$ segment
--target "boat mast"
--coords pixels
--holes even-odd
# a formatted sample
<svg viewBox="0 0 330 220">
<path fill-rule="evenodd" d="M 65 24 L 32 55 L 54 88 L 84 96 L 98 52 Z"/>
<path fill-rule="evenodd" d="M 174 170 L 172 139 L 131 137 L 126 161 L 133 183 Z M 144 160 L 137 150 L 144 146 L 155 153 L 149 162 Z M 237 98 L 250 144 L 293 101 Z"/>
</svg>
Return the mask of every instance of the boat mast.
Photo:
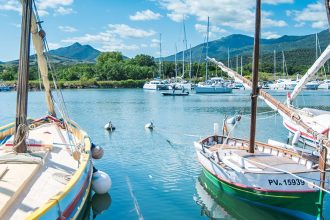
<svg viewBox="0 0 330 220">
<path fill-rule="evenodd" d="M 189 69 L 189 77 L 191 81 L 192 75 L 192 57 L 191 44 L 190 45 L 190 54 Z"/>
<path fill-rule="evenodd" d="M 162 74 L 161 76 L 162 72 L 162 64 L 161 60 L 162 56 L 162 52 L 161 37 L 161 32 L 159 35 L 159 54 L 160 52 L 159 61 L 159 77 L 162 78 Z"/>
<path fill-rule="evenodd" d="M 26 140 L 25 140 L 27 124 L 27 119 L 26 121 L 27 113 L 28 90 L 29 68 L 30 41 L 31 31 L 31 27 L 32 5 L 32 0 L 23 0 L 22 3 L 22 14 L 21 35 L 21 39 L 20 56 L 18 73 L 17 94 L 16 118 L 14 142 L 15 149 L 17 153 L 23 153 L 27 152 Z"/>
<path fill-rule="evenodd" d="M 208 58 L 207 60 L 208 56 L 208 50 L 209 46 L 208 48 L 209 38 L 209 18 L 208 16 L 207 30 L 207 34 L 206 49 L 206 72 L 205 81 L 209 80 L 208 79 Z"/>
<path fill-rule="evenodd" d="M 236 57 L 236 72 L 238 72 L 238 54 Z"/>
<path fill-rule="evenodd" d="M 241 68 L 240 73 L 242 77 L 243 71 L 243 57 L 241 55 Z"/>
<path fill-rule="evenodd" d="M 261 12 L 261 0 L 256 0 L 256 8 L 255 29 L 254 45 L 253 54 L 253 81 L 251 97 L 252 102 L 251 103 L 251 115 L 250 136 L 250 142 L 249 153 L 254 153 L 255 146 L 256 126 L 257 101 L 258 96 L 259 92 L 258 85 L 258 79 L 259 57 L 259 52 L 260 34 Z"/>
<path fill-rule="evenodd" d="M 274 81 L 276 78 L 276 50 L 274 50 L 274 59 L 273 57 L 274 63 Z"/>
<path fill-rule="evenodd" d="M 187 44 L 186 35 L 185 24 L 184 15 L 183 17 L 183 29 L 184 35 L 183 44 L 184 48 L 183 53 L 182 66 L 183 64 L 182 71 L 182 78 L 184 78 L 185 68 L 185 52 L 187 49 Z"/>
<path fill-rule="evenodd" d="M 227 51 L 227 65 L 229 69 L 230 67 L 230 51 L 228 46 Z"/>
<path fill-rule="evenodd" d="M 175 43 L 175 81 L 177 78 L 178 69 L 177 66 L 177 46 Z"/>
</svg>

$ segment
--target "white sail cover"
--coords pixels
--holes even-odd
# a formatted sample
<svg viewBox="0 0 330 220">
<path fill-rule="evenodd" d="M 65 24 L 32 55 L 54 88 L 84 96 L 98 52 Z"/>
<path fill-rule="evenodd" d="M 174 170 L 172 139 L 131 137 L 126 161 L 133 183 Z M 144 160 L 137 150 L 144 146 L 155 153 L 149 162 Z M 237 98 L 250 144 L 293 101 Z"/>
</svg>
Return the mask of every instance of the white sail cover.
<svg viewBox="0 0 330 220">
<path fill-rule="evenodd" d="M 33 12 L 32 17 L 31 30 L 33 43 L 37 56 L 38 66 L 41 76 L 42 80 L 45 90 L 46 101 L 48 108 L 49 113 L 54 116 L 55 116 L 55 111 L 50 88 L 50 84 L 48 78 L 48 68 L 46 59 L 44 53 L 44 42 L 42 38 L 39 34 L 38 26 L 37 24 L 37 20 L 35 15 Z"/>
<path fill-rule="evenodd" d="M 300 92 L 302 89 L 308 82 L 319 70 L 323 65 L 324 67 L 325 62 L 330 59 L 330 45 L 328 45 L 328 46 L 320 56 L 315 62 L 309 69 L 305 75 L 301 78 L 299 82 L 295 87 L 291 95 L 290 101 L 294 100 Z"/>
</svg>

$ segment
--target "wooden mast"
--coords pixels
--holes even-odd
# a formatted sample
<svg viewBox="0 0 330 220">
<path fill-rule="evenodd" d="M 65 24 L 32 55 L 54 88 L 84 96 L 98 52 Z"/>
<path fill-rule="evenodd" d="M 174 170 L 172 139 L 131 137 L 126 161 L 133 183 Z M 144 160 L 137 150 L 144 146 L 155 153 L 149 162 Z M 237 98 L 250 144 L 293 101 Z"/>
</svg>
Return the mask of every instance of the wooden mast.
<svg viewBox="0 0 330 220">
<path fill-rule="evenodd" d="M 17 153 L 25 153 L 27 150 L 25 138 L 27 130 L 27 119 L 26 121 L 27 113 L 28 89 L 29 67 L 30 38 L 31 28 L 32 4 L 32 0 L 23 0 L 22 3 L 22 13 L 21 36 L 21 41 L 20 56 L 18 73 L 17 94 L 16 118 L 14 143 L 15 149 Z"/>
<path fill-rule="evenodd" d="M 259 57 L 259 52 L 260 34 L 261 12 L 261 0 L 256 0 L 256 8 L 255 29 L 254 45 L 253 56 L 253 81 L 251 97 L 251 114 L 250 135 L 250 142 L 249 153 L 254 153 L 255 144 L 256 126 L 257 103 L 258 93 L 259 93 L 258 84 L 258 79 Z"/>
</svg>

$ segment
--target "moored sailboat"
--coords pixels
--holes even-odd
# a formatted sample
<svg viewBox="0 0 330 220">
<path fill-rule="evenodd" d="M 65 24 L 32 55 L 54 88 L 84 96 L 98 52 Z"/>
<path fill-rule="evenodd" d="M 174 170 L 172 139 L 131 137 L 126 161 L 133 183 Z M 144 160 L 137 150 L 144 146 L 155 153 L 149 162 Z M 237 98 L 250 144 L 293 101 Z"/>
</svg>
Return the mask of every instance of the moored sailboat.
<svg viewBox="0 0 330 220">
<path fill-rule="evenodd" d="M 256 126 L 256 111 L 258 95 L 279 108 L 286 114 L 290 114 L 285 106 L 269 96 L 266 92 L 259 90 L 258 85 L 259 46 L 260 34 L 261 0 L 257 0 L 256 15 L 256 25 L 253 62 L 253 84 L 235 72 L 226 67 L 222 64 L 213 60 L 216 63 L 230 75 L 233 75 L 242 82 L 252 89 L 250 140 L 245 140 L 216 134 L 203 138 L 195 143 L 195 146 L 198 158 L 203 167 L 203 171 L 206 177 L 215 184 L 218 188 L 226 193 L 257 205 L 268 207 L 295 217 L 306 219 L 313 219 L 322 218 L 322 214 L 324 191 L 329 188 L 329 183 L 324 176 L 330 174 L 330 170 L 325 161 L 330 143 L 324 136 L 309 128 L 308 131 L 322 140 L 319 149 L 322 155 L 322 159 L 309 155 L 302 155 L 298 153 L 278 147 L 256 142 L 255 138 Z M 309 127 L 300 120 L 299 115 L 291 115 L 303 126 Z"/>
<path fill-rule="evenodd" d="M 42 30 L 34 2 L 30 0 L 22 0 L 22 20 L 21 47 L 19 65 L 19 78 L 17 86 L 17 99 L 16 122 L 0 128 L 0 213 L 1 219 L 77 219 L 89 197 L 91 187 L 93 180 L 93 171 L 92 156 L 93 146 L 87 133 L 68 117 L 62 95 L 57 89 L 59 112 L 63 118 L 58 118 L 55 110 L 54 99 L 51 92 L 48 77 L 48 68 L 44 51 L 48 49 L 45 45 L 45 32 Z M 31 32 L 34 45 L 38 58 L 38 63 L 45 91 L 49 115 L 36 119 L 27 119 L 29 58 Z M 107 191 L 110 188 L 104 187 Z"/>
</svg>

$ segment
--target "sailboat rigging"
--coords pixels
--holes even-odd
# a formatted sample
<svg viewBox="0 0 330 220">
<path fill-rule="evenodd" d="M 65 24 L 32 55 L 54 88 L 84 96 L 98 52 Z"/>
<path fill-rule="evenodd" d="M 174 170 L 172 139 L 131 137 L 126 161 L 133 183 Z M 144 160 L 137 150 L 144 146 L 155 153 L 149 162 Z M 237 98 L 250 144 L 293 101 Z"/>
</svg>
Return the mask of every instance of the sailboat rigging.
<svg viewBox="0 0 330 220">
<path fill-rule="evenodd" d="M 292 112 L 289 108 L 272 97 L 267 93 L 258 87 L 258 73 L 261 11 L 261 0 L 256 0 L 256 23 L 253 56 L 253 83 L 228 67 L 214 59 L 208 60 L 215 63 L 230 76 L 241 82 L 247 87 L 252 88 L 251 101 L 251 110 L 250 139 L 249 141 L 237 138 L 231 138 L 229 133 L 227 136 L 221 136 L 216 133 L 195 142 L 195 146 L 198 158 L 203 167 L 203 172 L 207 178 L 211 180 L 212 187 L 245 200 L 250 201 L 257 205 L 270 207 L 299 218 L 309 219 L 322 218 L 323 201 L 324 191 L 329 192 L 329 182 L 326 181 L 325 176 L 330 174 L 330 170 L 325 161 L 327 157 L 327 149 L 330 148 L 330 142 L 323 135 L 316 132 L 302 121 L 299 115 Z M 303 155 L 289 150 L 255 141 L 256 115 L 257 100 L 258 96 L 264 99 L 267 103 L 280 111 L 280 113 L 291 117 L 302 126 L 305 126 L 308 132 L 319 138 L 321 144 L 319 147 L 322 157 L 316 158 L 311 155 Z M 313 179 L 313 183 L 308 180 Z"/>
<path fill-rule="evenodd" d="M 16 122 L 0 128 L 0 170 L 1 174 L 0 189 L 0 216 L 4 219 L 76 219 L 87 200 L 92 184 L 92 176 L 98 175 L 98 170 L 93 173 L 92 154 L 95 150 L 87 133 L 68 117 L 64 103 L 60 103 L 63 97 L 59 95 L 58 100 L 59 111 L 63 117 L 57 119 L 54 106 L 55 101 L 52 96 L 48 79 L 48 69 L 45 56 L 47 49 L 45 37 L 45 33 L 41 27 L 36 8 L 33 0 L 22 0 L 21 45 L 17 89 L 17 99 Z M 31 35 L 38 58 L 38 67 L 42 75 L 42 79 L 45 90 L 46 98 L 49 114 L 37 119 L 27 119 L 29 62 Z M 102 148 L 97 147 L 98 154 Z M 97 187 L 92 187 L 98 192 Z M 107 186 L 103 188 L 108 190 Z"/>
</svg>

